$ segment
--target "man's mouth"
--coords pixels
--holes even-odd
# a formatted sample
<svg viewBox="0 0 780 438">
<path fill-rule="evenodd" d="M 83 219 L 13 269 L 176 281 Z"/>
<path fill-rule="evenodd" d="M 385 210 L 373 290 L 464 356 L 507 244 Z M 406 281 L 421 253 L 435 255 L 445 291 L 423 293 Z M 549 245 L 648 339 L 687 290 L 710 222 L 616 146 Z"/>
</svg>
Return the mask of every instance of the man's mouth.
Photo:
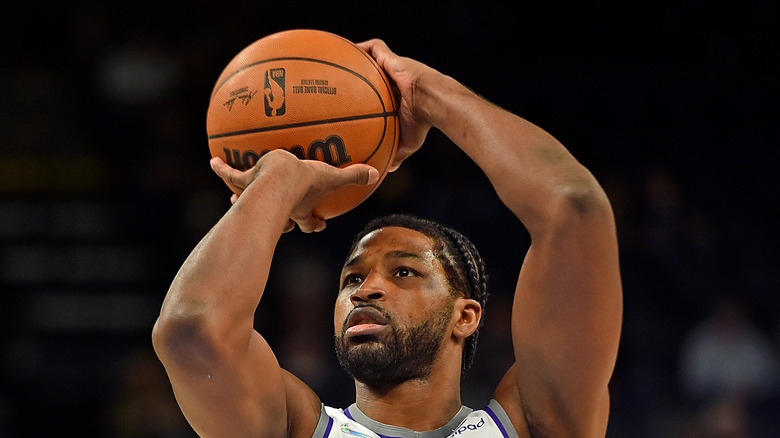
<svg viewBox="0 0 780 438">
<path fill-rule="evenodd" d="M 383 330 L 388 323 L 387 318 L 378 310 L 372 307 L 356 307 L 350 313 L 345 323 L 345 328 L 344 332 L 346 337 L 368 336 L 377 334 Z"/>
</svg>

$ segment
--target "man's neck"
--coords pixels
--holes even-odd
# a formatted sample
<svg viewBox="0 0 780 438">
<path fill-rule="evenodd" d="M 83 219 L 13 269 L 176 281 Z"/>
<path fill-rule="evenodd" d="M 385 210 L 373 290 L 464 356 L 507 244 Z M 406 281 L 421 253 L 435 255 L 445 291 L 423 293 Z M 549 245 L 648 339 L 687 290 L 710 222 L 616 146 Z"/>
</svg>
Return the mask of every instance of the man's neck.
<svg viewBox="0 0 780 438">
<path fill-rule="evenodd" d="M 460 379 L 446 379 L 441 377 L 424 380 L 411 380 L 399 383 L 389 384 L 367 384 L 356 380 L 356 400 L 358 408 L 366 415 L 378 422 L 407 428 L 418 431 L 423 431 L 436 429 L 444 425 L 455 416 L 462 406 L 460 395 Z"/>
</svg>

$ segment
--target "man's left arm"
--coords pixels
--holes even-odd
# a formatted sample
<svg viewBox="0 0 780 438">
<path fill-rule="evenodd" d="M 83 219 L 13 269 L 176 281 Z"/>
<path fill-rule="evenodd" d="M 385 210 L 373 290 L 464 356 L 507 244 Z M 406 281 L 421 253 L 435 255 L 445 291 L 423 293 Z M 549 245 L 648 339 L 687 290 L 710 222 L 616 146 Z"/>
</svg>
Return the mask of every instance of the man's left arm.
<svg viewBox="0 0 780 438">
<path fill-rule="evenodd" d="M 519 276 L 514 298 L 511 333 L 514 347 L 515 363 L 500 384 L 495 396 L 507 411 L 521 436 L 604 436 L 609 408 L 608 384 L 615 365 L 622 319 L 622 293 L 614 216 L 606 194 L 591 173 L 555 138 L 539 127 L 488 102 L 452 78 L 416 61 L 395 55 L 381 40 L 372 40 L 361 44 L 397 84 L 400 92 L 401 140 L 395 166 L 416 150 L 430 127 L 439 129 L 464 151 L 486 174 L 500 198 L 529 232 L 532 241 Z"/>
</svg>

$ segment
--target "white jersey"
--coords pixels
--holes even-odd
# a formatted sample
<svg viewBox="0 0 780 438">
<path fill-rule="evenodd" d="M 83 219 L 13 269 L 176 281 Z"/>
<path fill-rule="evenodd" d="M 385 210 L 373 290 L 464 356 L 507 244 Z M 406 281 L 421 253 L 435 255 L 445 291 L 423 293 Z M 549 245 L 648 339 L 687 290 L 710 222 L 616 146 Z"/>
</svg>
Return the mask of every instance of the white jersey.
<svg viewBox="0 0 780 438">
<path fill-rule="evenodd" d="M 401 427 L 384 424 L 370 418 L 360 411 L 355 403 L 346 409 L 339 409 L 323 406 L 313 438 L 478 438 L 519 438 L 506 413 L 497 401 L 491 400 L 486 408 L 479 410 L 475 410 L 462 406 L 459 412 L 444 426 L 435 430 L 420 432 Z"/>
</svg>

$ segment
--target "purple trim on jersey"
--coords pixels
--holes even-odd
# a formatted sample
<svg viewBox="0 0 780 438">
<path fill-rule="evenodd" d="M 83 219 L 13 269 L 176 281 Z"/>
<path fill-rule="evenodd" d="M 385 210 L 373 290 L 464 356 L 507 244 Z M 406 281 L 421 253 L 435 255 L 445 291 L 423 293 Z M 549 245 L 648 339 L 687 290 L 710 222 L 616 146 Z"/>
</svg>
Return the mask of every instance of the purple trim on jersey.
<svg viewBox="0 0 780 438">
<path fill-rule="evenodd" d="M 325 431 L 323 435 L 323 438 L 327 438 L 329 435 L 334 423 L 334 419 L 332 417 L 328 416 L 329 419 L 328 424 Z"/>
<path fill-rule="evenodd" d="M 349 408 L 347 408 L 343 410 L 343 411 L 348 418 L 352 420 L 358 422 L 354 418 L 349 411 Z"/>
<path fill-rule="evenodd" d="M 509 436 L 506 430 L 501 422 L 497 416 L 492 409 L 485 405 L 484 409 L 494 421 L 498 427 L 502 434 L 504 438 L 509 438 Z"/>
</svg>

